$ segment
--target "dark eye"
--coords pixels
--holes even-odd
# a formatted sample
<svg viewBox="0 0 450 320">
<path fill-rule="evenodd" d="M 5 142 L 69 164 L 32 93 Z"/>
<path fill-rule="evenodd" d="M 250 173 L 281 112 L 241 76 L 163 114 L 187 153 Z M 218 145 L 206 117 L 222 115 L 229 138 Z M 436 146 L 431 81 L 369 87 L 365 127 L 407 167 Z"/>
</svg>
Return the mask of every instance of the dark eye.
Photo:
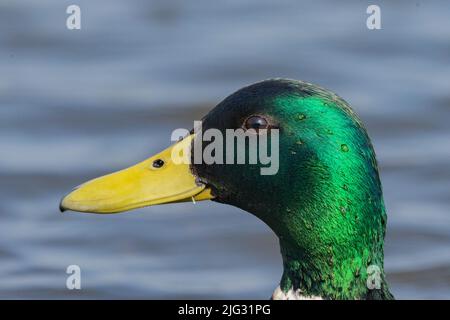
<svg viewBox="0 0 450 320">
<path fill-rule="evenodd" d="M 251 116 L 245 121 L 244 126 L 247 129 L 253 129 L 257 131 L 260 129 L 267 129 L 269 125 L 266 119 L 260 116 Z"/>
<path fill-rule="evenodd" d="M 154 160 L 152 164 L 153 167 L 156 168 L 160 168 L 164 165 L 164 161 L 160 159 L 156 159 L 158 160 Z"/>
</svg>

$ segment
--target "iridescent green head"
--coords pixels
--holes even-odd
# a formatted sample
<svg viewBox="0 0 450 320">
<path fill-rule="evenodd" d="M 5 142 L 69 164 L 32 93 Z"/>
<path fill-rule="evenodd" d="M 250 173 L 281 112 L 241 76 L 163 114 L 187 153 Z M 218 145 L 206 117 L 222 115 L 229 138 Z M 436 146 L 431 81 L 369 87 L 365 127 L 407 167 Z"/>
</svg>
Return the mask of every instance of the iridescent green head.
<svg viewBox="0 0 450 320">
<path fill-rule="evenodd" d="M 257 83 L 241 89 L 224 100 L 203 119 L 203 129 L 216 128 L 225 133 L 225 129 L 236 129 L 245 126 L 245 120 L 255 116 L 263 119 L 269 127 L 279 129 L 279 169 L 276 175 L 260 175 L 259 165 L 193 165 L 194 173 L 211 187 L 216 201 L 234 205 L 253 214 L 265 222 L 279 237 L 284 266 L 281 289 L 286 292 L 290 289 L 300 289 L 303 295 L 313 295 L 328 298 L 390 298 L 383 271 L 383 245 L 386 222 L 386 217 L 377 165 L 373 148 L 364 126 L 346 102 L 333 93 L 312 84 L 293 80 L 275 79 Z M 368 276 L 379 276 L 381 288 L 377 289 L 367 285 Z M 372 269 L 381 271 L 374 275 Z"/>
<path fill-rule="evenodd" d="M 261 164 L 213 163 L 178 163 L 172 156 L 184 150 L 194 149 L 191 153 L 195 158 L 198 133 L 193 133 L 171 147 L 130 168 L 89 181 L 63 198 L 60 205 L 61 210 L 101 213 L 115 213 L 151 205 L 175 202 L 210 199 L 242 208 L 264 221 L 279 237 L 284 267 L 284 272 L 275 298 L 306 296 L 341 299 L 381 299 L 392 298 L 384 278 L 383 261 L 383 245 L 386 222 L 386 217 L 377 165 L 372 145 L 364 127 L 345 101 L 327 90 L 301 81 L 275 79 L 261 82 L 244 88 L 231 95 L 205 116 L 202 123 L 203 131 L 211 129 L 227 137 L 227 129 L 258 129 L 258 137 L 266 129 L 279 135 L 277 154 L 279 161 L 274 174 L 262 175 Z M 234 151 L 250 151 L 250 144 L 239 147 L 233 144 Z M 268 150 L 272 150 L 276 140 L 270 134 Z M 228 153 L 226 142 L 222 147 L 214 152 Z M 200 151 L 206 151 L 210 144 L 201 145 Z"/>
</svg>

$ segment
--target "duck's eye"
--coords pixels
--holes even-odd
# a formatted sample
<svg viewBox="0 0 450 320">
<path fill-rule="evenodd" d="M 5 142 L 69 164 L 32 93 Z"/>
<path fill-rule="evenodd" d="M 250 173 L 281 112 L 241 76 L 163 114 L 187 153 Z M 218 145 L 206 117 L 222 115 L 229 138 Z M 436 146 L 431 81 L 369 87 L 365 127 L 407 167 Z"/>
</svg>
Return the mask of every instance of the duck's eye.
<svg viewBox="0 0 450 320">
<path fill-rule="evenodd" d="M 260 116 L 251 116 L 245 121 L 244 125 L 246 129 L 253 129 L 257 131 L 261 129 L 267 129 L 269 125 L 266 119 Z"/>
<path fill-rule="evenodd" d="M 160 168 L 164 165 L 164 161 L 161 159 L 156 159 L 158 160 L 154 160 L 152 164 L 153 167 L 156 168 Z"/>
</svg>

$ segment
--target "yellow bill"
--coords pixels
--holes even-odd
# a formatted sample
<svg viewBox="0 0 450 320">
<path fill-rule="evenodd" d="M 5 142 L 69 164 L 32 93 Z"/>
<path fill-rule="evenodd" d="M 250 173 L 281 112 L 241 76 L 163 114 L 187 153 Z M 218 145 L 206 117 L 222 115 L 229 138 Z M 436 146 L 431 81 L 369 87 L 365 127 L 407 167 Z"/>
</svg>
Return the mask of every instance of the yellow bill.
<svg viewBox="0 0 450 320">
<path fill-rule="evenodd" d="M 210 189 L 203 184 L 197 182 L 190 169 L 189 162 L 180 160 L 187 158 L 194 135 L 190 135 L 162 152 L 128 168 L 84 183 L 62 199 L 60 206 L 61 211 L 69 210 L 82 212 L 101 213 L 117 213 L 142 207 L 166 203 L 207 200 L 213 198 Z"/>
</svg>

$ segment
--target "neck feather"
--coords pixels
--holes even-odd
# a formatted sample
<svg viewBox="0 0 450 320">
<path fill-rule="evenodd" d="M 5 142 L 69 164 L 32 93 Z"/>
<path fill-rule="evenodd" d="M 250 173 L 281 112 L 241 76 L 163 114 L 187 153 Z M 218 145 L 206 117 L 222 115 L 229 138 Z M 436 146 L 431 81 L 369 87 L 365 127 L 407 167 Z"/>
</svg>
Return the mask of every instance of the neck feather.
<svg viewBox="0 0 450 320">
<path fill-rule="evenodd" d="M 295 249 L 280 242 L 284 269 L 282 278 L 280 282 L 280 289 L 282 293 L 275 291 L 273 298 L 295 300 L 304 299 L 390 299 L 394 297 L 390 294 L 384 274 L 382 256 L 372 256 L 366 253 L 361 254 L 355 251 L 353 256 L 346 255 L 344 258 L 336 250 L 330 249 L 328 253 L 324 255 L 314 257 L 305 253 L 300 249 Z"/>
<path fill-rule="evenodd" d="M 277 209 L 283 211 L 276 215 L 272 213 L 266 218 L 279 238 L 284 268 L 280 286 L 283 292 L 300 291 L 303 296 L 318 296 L 327 299 L 383 299 L 392 298 L 385 281 L 383 262 L 383 249 L 386 221 L 386 215 L 376 159 L 372 145 L 365 129 L 360 121 L 342 100 L 333 101 L 329 104 L 322 99 L 313 98 L 292 102 L 301 107 L 306 116 L 304 128 L 285 133 L 302 140 L 301 151 L 295 153 L 296 159 L 286 157 L 290 171 L 287 195 Z"/>
</svg>

